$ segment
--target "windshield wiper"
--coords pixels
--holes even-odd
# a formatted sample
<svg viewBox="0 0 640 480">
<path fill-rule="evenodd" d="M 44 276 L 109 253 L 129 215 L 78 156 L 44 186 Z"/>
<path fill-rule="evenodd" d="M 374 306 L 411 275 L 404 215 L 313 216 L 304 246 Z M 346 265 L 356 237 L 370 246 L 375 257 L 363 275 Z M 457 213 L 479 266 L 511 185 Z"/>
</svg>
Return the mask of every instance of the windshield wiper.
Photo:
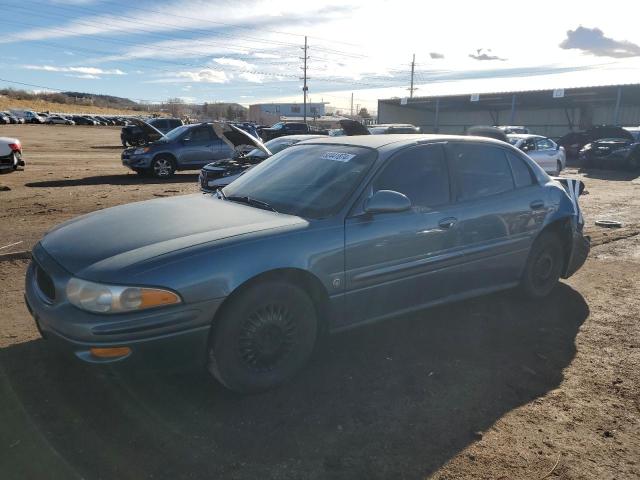
<svg viewBox="0 0 640 480">
<path fill-rule="evenodd" d="M 260 201 L 247 196 L 226 196 L 220 191 L 225 199 L 229 201 L 234 201 L 239 203 L 243 203 L 260 208 L 274 212 L 279 213 L 271 205 L 266 202 Z"/>
</svg>

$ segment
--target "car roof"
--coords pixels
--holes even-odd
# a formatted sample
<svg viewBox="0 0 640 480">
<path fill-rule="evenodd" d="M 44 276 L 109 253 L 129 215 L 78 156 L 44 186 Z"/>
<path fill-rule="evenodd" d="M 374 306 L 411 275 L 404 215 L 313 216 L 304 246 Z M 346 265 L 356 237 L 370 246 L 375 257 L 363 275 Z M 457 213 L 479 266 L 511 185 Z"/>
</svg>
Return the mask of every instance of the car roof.
<svg viewBox="0 0 640 480">
<path fill-rule="evenodd" d="M 328 137 L 325 135 L 305 134 L 302 134 L 298 135 L 289 135 L 281 137 L 277 137 L 278 140 L 282 140 L 286 139 L 302 141 L 305 140 L 320 138 L 324 138 Z"/>
<path fill-rule="evenodd" d="M 525 139 L 538 138 L 547 138 L 545 137 L 540 135 L 532 134 L 507 134 L 508 139 L 509 138 Z"/>
<path fill-rule="evenodd" d="M 336 145 L 358 146 L 376 149 L 391 145 L 398 147 L 420 143 L 449 141 L 453 140 L 466 142 L 471 141 L 477 141 L 502 145 L 506 145 L 506 143 L 501 141 L 486 137 L 453 135 L 433 134 L 391 134 L 389 135 L 361 135 L 355 136 L 323 137 L 305 143 Z"/>
</svg>

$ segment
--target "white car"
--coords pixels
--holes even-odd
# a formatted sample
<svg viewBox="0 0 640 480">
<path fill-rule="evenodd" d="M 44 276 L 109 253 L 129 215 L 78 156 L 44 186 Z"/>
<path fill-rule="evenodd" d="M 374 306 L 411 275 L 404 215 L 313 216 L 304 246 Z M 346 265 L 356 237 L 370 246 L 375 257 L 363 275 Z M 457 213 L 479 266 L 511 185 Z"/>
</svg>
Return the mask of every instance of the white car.
<svg viewBox="0 0 640 480">
<path fill-rule="evenodd" d="M 18 166 L 24 166 L 24 162 L 22 159 L 22 148 L 21 143 L 18 139 L 6 137 L 0 137 L 0 172 L 17 170 Z"/>
<path fill-rule="evenodd" d="M 75 123 L 74 121 L 64 117 L 57 115 L 53 115 L 48 117 L 45 123 L 50 124 L 57 124 L 74 125 Z"/>
<path fill-rule="evenodd" d="M 559 175 L 566 166 L 566 154 L 564 148 L 560 146 L 550 139 L 544 136 L 529 134 L 508 134 L 507 137 L 510 143 L 524 152 L 530 157 L 548 173 L 554 175 Z"/>
</svg>

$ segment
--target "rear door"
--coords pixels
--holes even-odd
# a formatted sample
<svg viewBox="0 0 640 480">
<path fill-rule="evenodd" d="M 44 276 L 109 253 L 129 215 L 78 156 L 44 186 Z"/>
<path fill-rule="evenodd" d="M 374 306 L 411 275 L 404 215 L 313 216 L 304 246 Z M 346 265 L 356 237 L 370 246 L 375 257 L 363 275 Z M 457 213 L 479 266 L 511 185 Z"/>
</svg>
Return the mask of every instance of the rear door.
<svg viewBox="0 0 640 480">
<path fill-rule="evenodd" d="M 538 185 L 528 164 L 519 154 L 497 145 L 467 142 L 452 142 L 448 147 L 453 169 L 454 193 L 457 202 L 455 212 L 451 214 L 457 218 L 455 248 L 464 254 L 455 269 L 456 281 L 453 287 L 461 294 L 479 290 L 489 290 L 517 282 L 533 239 L 542 226 L 547 208 L 543 189 Z"/>
<path fill-rule="evenodd" d="M 379 190 L 392 190 L 405 194 L 412 202 L 412 209 L 402 212 L 374 214 L 366 214 L 356 208 L 353 215 L 345 220 L 345 270 L 346 274 L 345 321 L 347 325 L 375 319 L 418 307 L 448 295 L 452 281 L 446 268 L 450 261 L 448 254 L 455 241 L 454 222 L 450 224 L 454 207 L 451 203 L 448 167 L 442 144 L 431 144 L 412 147 L 401 151 L 392 157 L 367 187 L 363 200 Z"/>
</svg>

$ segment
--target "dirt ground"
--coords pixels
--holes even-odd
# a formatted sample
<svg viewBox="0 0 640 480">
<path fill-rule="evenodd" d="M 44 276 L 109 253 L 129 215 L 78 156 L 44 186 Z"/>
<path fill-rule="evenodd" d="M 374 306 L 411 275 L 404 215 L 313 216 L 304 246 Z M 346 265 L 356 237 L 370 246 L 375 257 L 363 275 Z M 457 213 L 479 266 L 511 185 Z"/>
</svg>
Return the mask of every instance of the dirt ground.
<svg viewBox="0 0 640 480">
<path fill-rule="evenodd" d="M 0 477 L 4 479 L 174 479 L 178 478 L 271 479 L 640 479 L 640 367 L 640 179 L 626 172 L 568 170 L 567 175 L 582 178 L 590 194 L 580 198 L 594 246 L 584 269 L 558 287 L 546 302 L 524 301 L 515 292 L 505 292 L 423 312 L 332 337 L 298 378 L 274 391 L 245 398 L 226 392 L 201 371 L 135 371 L 87 366 L 51 351 L 38 334 L 21 298 L 27 260 L 0 261 Z M 0 136 L 18 136 L 25 147 L 26 170 L 0 176 L 0 202 L 0 249 L 0 254 L 29 249 L 51 226 L 78 215 L 117 204 L 163 196 L 197 192 L 196 173 L 180 173 L 169 183 L 140 178 L 119 165 L 119 129 L 103 127 L 29 126 L 0 126 Z M 603 230 L 593 224 L 598 219 L 619 219 L 626 225 L 620 230 Z"/>
</svg>

